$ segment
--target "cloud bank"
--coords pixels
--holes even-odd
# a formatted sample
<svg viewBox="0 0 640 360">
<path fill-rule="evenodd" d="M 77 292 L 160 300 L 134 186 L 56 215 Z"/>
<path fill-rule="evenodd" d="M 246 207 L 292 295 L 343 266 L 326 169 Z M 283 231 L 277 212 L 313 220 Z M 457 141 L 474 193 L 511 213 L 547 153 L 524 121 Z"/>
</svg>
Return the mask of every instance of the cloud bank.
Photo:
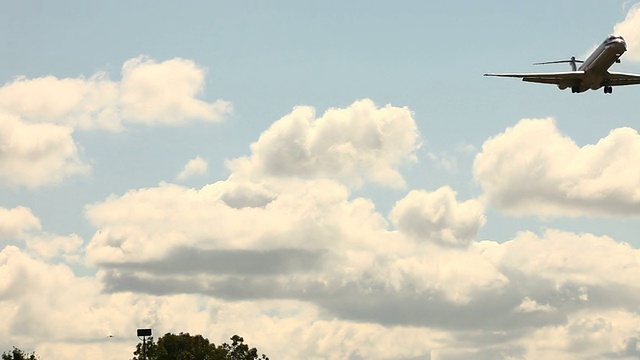
<svg viewBox="0 0 640 360">
<path fill-rule="evenodd" d="M 580 147 L 572 140 L 559 132 L 552 119 L 524 119 L 513 127 L 485 142 L 474 163 L 474 174 L 490 203 L 511 214 L 522 215 L 562 216 L 599 215 L 632 215 L 640 213 L 640 167 L 640 134 L 633 128 L 616 128 L 595 144 Z"/>
<path fill-rule="evenodd" d="M 309 309 L 348 324 L 354 324 L 367 333 L 375 329 L 414 329 L 406 341 L 413 346 L 412 353 L 396 348 L 384 355 L 372 353 L 362 344 L 330 351 L 310 339 L 302 357 L 333 355 L 339 359 L 365 355 L 381 358 L 493 358 L 500 356 L 582 358 L 588 354 L 617 358 L 636 355 L 635 304 L 640 288 L 628 285 L 639 275 L 638 250 L 607 237 L 553 230 L 538 234 L 524 231 L 506 242 L 478 241 L 477 233 L 487 219 L 479 199 L 458 200 L 453 189 L 414 190 L 398 201 L 387 218 L 376 211 L 372 200 L 351 196 L 352 179 L 306 168 L 313 176 L 273 175 L 254 145 L 252 157 L 240 159 L 261 169 L 250 178 L 242 166 L 227 179 L 196 190 L 169 184 L 134 191 L 87 207 L 87 216 L 98 230 L 87 249 L 87 257 L 101 269 L 100 278 L 108 294 L 139 293 L 162 297 L 184 294 L 216 298 L 227 304 L 246 302 L 293 304 L 295 316 Z M 615 205 L 592 212 L 591 206 L 579 206 L 556 194 L 569 179 L 582 179 L 573 186 L 590 190 L 598 184 L 608 184 L 606 189 L 633 190 L 625 182 L 609 183 L 620 176 L 608 172 L 630 167 L 637 135 L 632 129 L 616 129 L 597 144 L 581 148 L 557 131 L 552 119 L 526 120 L 485 142 L 473 169 L 493 205 L 501 194 L 517 193 L 514 208 L 532 210 L 532 202 L 526 195 L 542 189 L 550 189 L 546 197 L 535 196 L 536 205 L 552 214 L 621 214 Z M 419 345 L 412 341 L 417 333 L 440 340 Z M 285 317 L 278 320 L 317 325 L 323 321 Z M 376 176 L 364 170 L 359 175 L 361 181 L 372 181 Z M 287 139 L 282 147 L 286 150 L 297 142 Z M 338 349 L 356 337 L 355 333 L 340 343 Z M 601 196 L 593 198 L 593 204 L 606 203 Z M 538 145 L 538 138 L 546 138 L 545 146 Z M 515 186 L 527 186 L 534 190 L 523 191 Z M 568 167 L 580 174 L 564 173 Z"/>
<path fill-rule="evenodd" d="M 90 174 L 92 168 L 81 159 L 80 148 L 73 137 L 75 129 L 90 130 L 123 131 L 126 125 L 144 124 L 148 126 L 169 125 L 183 125 L 195 121 L 219 122 L 232 111 L 231 104 L 221 99 L 210 103 L 197 98 L 203 91 L 206 71 L 191 60 L 176 58 L 160 62 L 142 56 L 126 61 L 122 68 L 122 77 L 120 81 L 111 81 L 105 73 L 99 72 L 88 78 L 81 77 L 60 79 L 52 76 L 31 79 L 18 77 L 0 87 L 0 125 L 3 130 L 0 134 L 0 186 L 12 188 L 23 187 L 32 189 L 40 187 L 56 185 L 70 177 Z M 200 157 L 186 167 L 181 177 L 186 178 L 206 171 L 206 165 Z"/>
<path fill-rule="evenodd" d="M 184 124 L 191 121 L 203 121 L 216 122 L 222 120 L 231 110 L 231 104 L 223 100 L 217 100 L 211 103 L 198 99 L 204 88 L 205 70 L 190 60 L 179 58 L 170 59 L 159 63 L 147 57 L 138 57 L 126 61 L 122 68 L 122 77 L 120 81 L 110 80 L 105 72 L 99 72 L 89 77 L 67 78 L 62 79 L 52 76 L 31 79 L 24 77 L 18 77 L 0 88 L 0 108 L 3 112 L 17 116 L 30 123 L 51 123 L 83 129 L 98 129 L 112 131 L 121 131 L 124 127 L 124 123 L 150 125 L 171 125 Z"/>
<path fill-rule="evenodd" d="M 0 318 L 0 346 L 33 348 L 42 356 L 70 359 L 93 352 L 95 358 L 110 359 L 128 357 L 133 348 L 131 329 L 149 327 L 160 333 L 188 331 L 219 340 L 239 332 L 262 352 L 285 359 L 314 358 L 357 359 L 569 358 L 637 358 L 640 321 L 637 310 L 640 287 L 635 284 L 640 272 L 640 254 L 636 248 L 605 236 L 550 229 L 537 233 L 524 230 L 508 239 L 479 240 L 478 233 L 487 220 L 485 204 L 515 214 L 614 216 L 634 214 L 636 206 L 638 135 L 632 128 L 615 129 L 596 144 L 581 147 L 557 130 L 552 119 L 526 119 L 486 141 L 474 164 L 474 173 L 483 193 L 479 198 L 460 199 L 452 187 L 411 190 L 395 202 L 389 214 L 380 213 L 373 200 L 353 193 L 363 182 L 384 186 L 402 186 L 401 165 L 415 159 L 419 136 L 411 111 L 389 105 L 381 108 L 369 100 L 361 100 L 343 109 L 332 109 L 316 120 L 311 108 L 299 107 L 270 126 L 252 146 L 250 156 L 228 161 L 230 177 L 196 189 L 169 183 L 136 189 L 85 206 L 85 217 L 96 230 L 84 247 L 80 236 L 48 233 L 27 207 L 0 208 L 0 235 L 24 246 L 9 245 L 0 251 Z M 73 273 L 71 263 L 96 268 L 96 275 L 80 276 Z M 329 168 L 331 161 L 340 161 L 347 170 Z"/>
</svg>

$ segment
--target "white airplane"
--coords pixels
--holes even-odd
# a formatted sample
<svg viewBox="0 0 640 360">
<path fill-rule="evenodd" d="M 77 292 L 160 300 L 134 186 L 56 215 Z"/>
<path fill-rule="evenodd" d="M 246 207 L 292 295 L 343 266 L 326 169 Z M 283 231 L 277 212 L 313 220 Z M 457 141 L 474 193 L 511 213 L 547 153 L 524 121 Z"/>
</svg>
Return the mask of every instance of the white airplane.
<svg viewBox="0 0 640 360">
<path fill-rule="evenodd" d="M 572 93 L 580 93 L 589 90 L 596 90 L 603 87 L 605 94 L 611 94 L 613 90 L 612 86 L 618 86 L 640 84 L 640 74 L 634 74 L 614 72 L 609 72 L 608 69 L 615 63 L 620 63 L 619 57 L 626 51 L 626 41 L 620 36 L 611 35 L 599 46 L 590 55 L 585 61 L 577 60 L 573 57 L 569 60 L 565 60 L 537 63 L 533 65 L 561 63 L 570 63 L 572 71 L 564 72 L 540 73 L 519 73 L 483 74 L 487 76 L 509 77 L 520 78 L 524 81 L 557 85 L 562 90 L 571 87 Z M 583 63 L 580 67 L 576 69 L 576 63 Z"/>
</svg>

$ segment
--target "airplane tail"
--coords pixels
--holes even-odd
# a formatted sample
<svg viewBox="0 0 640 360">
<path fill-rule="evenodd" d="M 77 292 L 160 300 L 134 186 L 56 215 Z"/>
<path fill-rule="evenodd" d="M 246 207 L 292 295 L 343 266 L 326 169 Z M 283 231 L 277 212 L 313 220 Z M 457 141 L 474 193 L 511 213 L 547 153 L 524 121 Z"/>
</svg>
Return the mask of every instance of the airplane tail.
<svg viewBox="0 0 640 360">
<path fill-rule="evenodd" d="M 544 62 L 534 63 L 534 65 L 554 64 L 561 63 L 569 63 L 571 67 L 572 71 L 577 71 L 577 67 L 576 63 L 583 63 L 584 61 L 575 59 L 575 56 L 572 56 L 571 59 L 567 60 L 563 60 Z"/>
</svg>

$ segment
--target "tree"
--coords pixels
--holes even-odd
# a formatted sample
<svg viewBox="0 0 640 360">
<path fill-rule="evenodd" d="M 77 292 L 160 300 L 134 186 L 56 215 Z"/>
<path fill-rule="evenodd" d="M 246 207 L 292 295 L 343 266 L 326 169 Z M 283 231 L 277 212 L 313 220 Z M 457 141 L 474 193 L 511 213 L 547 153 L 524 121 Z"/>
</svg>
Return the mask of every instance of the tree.
<svg viewBox="0 0 640 360">
<path fill-rule="evenodd" d="M 225 343 L 221 346 L 226 352 L 225 360 L 269 360 L 269 358 L 265 355 L 258 356 L 258 352 L 256 348 L 251 348 L 246 344 L 244 344 L 244 339 L 237 335 L 231 336 L 232 344 L 230 345 Z"/>
<path fill-rule="evenodd" d="M 168 333 L 158 340 L 157 347 L 157 360 L 213 360 L 224 359 L 224 352 L 217 347 L 207 339 L 200 335 L 191 336 L 187 333 L 181 333 L 177 335 Z"/>
<path fill-rule="evenodd" d="M 1 355 L 1 359 L 4 360 L 37 360 L 40 358 L 34 353 L 36 352 L 29 353 L 31 354 L 26 353 L 19 349 L 15 347 L 12 348 L 14 349 L 9 352 L 5 352 Z"/>
<path fill-rule="evenodd" d="M 191 335 L 188 333 L 183 333 L 177 334 L 167 333 L 158 339 L 157 343 L 154 342 L 152 336 L 145 341 L 143 353 L 143 343 L 138 344 L 132 360 L 225 360 L 225 351 L 217 347 L 207 339 L 199 335 Z"/>
<path fill-rule="evenodd" d="M 235 335 L 231 337 L 232 345 L 226 344 L 217 347 L 207 339 L 200 335 L 191 335 L 187 333 L 176 334 L 168 333 L 158 339 L 157 344 L 151 336 L 146 340 L 145 344 L 141 343 L 137 344 L 132 360 L 270 360 L 263 354 L 259 356 L 256 348 L 249 348 L 242 337 Z"/>
<path fill-rule="evenodd" d="M 146 339 L 144 343 L 141 342 L 137 344 L 136 349 L 133 354 L 135 356 L 130 360 L 139 360 L 156 359 L 155 354 L 156 346 L 153 340 L 152 336 Z"/>
</svg>

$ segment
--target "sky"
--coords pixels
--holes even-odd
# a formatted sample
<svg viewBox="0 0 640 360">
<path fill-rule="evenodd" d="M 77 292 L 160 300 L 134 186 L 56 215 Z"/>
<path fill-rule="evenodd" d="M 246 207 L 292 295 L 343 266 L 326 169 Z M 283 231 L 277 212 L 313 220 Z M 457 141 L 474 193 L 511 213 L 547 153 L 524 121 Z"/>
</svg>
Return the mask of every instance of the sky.
<svg viewBox="0 0 640 360">
<path fill-rule="evenodd" d="M 218 345 L 237 333 L 272 359 L 631 359 L 640 357 L 640 221 L 640 136 L 637 131 L 639 86 L 619 87 L 609 96 L 600 90 L 577 94 L 551 86 L 481 76 L 488 72 L 566 71 L 566 64 L 537 67 L 531 63 L 586 56 L 611 33 L 624 36 L 629 48 L 614 70 L 640 73 L 640 3 L 625 1 L 440 2 L 300 1 L 106 1 L 5 1 L 0 6 L 0 320 L 0 352 L 15 346 L 48 359 L 130 359 L 137 343 L 136 328 L 151 328 L 157 338 L 167 332 L 201 334 Z"/>
</svg>

